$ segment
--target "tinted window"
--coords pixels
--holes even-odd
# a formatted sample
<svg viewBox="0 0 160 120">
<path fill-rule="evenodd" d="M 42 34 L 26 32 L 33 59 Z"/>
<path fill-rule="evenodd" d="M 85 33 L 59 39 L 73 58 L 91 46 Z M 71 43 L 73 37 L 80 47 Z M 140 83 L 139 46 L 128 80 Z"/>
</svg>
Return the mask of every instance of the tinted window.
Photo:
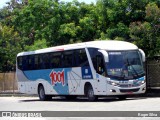
<svg viewBox="0 0 160 120">
<path fill-rule="evenodd" d="M 81 50 L 77 50 L 76 53 L 77 65 L 78 67 L 89 66 L 88 58 L 87 57 L 85 49 L 79 49 Z"/>
<path fill-rule="evenodd" d="M 49 68 L 61 68 L 62 67 L 61 60 L 61 53 L 59 52 L 55 52 L 57 53 L 51 53 L 50 56 L 50 65 L 51 67 Z"/>
<path fill-rule="evenodd" d="M 102 75 L 106 76 L 106 72 L 105 68 L 104 59 L 102 53 L 99 52 L 98 49 L 94 48 L 90 48 L 88 49 L 90 54 L 91 58 L 94 68 L 96 71 L 98 73 Z"/>
<path fill-rule="evenodd" d="M 28 70 L 33 70 L 34 68 L 34 56 L 32 55 L 28 56 L 27 55 L 28 66 L 27 64 L 28 69 L 27 67 Z"/>
<path fill-rule="evenodd" d="M 44 55 L 40 57 L 42 57 L 43 67 L 45 69 L 49 69 L 50 67 L 50 61 L 49 57 L 50 59 L 50 54 L 46 53 L 44 54 L 42 54 Z"/>
<path fill-rule="evenodd" d="M 17 60 L 18 67 L 19 69 L 23 69 L 22 66 L 22 57 L 18 57 Z"/>
<path fill-rule="evenodd" d="M 96 59 L 98 49 L 94 48 L 89 48 L 88 51 L 89 49 L 89 53 L 91 57 L 92 62 L 95 70 L 97 69 L 97 57 Z"/>
<path fill-rule="evenodd" d="M 82 49 L 78 50 L 73 50 L 61 52 L 46 53 L 42 54 L 30 55 L 19 57 L 17 59 L 17 64 L 19 69 L 24 70 L 30 70 L 47 69 L 60 68 L 65 67 L 63 68 L 74 67 L 78 67 L 89 66 L 88 59 L 86 54 L 85 49 Z"/>
<path fill-rule="evenodd" d="M 22 67 L 23 65 L 22 69 L 24 70 L 28 70 L 28 61 L 27 56 L 23 56 L 22 59 Z"/>
<path fill-rule="evenodd" d="M 64 67 L 72 67 L 73 59 L 73 51 L 66 51 L 65 53 L 64 51 L 63 58 L 63 63 Z"/>
<path fill-rule="evenodd" d="M 39 69 L 39 55 L 35 55 L 34 58 L 34 69 Z"/>
<path fill-rule="evenodd" d="M 43 61 L 43 54 L 39 54 L 39 60 L 38 69 L 45 69 L 45 65 Z"/>
</svg>

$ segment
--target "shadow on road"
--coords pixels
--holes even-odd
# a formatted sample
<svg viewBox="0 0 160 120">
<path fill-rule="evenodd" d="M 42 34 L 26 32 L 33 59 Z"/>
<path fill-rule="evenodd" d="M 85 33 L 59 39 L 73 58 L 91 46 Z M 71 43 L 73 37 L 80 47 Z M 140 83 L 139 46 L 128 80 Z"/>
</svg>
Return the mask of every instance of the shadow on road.
<svg viewBox="0 0 160 120">
<path fill-rule="evenodd" d="M 155 90 L 151 89 L 153 90 L 147 90 L 147 92 L 145 94 L 137 95 L 130 96 L 126 99 L 125 100 L 121 100 L 115 97 L 101 97 L 96 101 L 93 102 L 117 102 L 128 101 L 142 99 L 153 98 L 160 97 L 160 90 Z M 37 99 L 38 96 L 33 96 L 32 95 L 33 99 L 30 99 L 30 97 L 24 100 L 20 100 L 20 102 L 54 102 L 52 101 L 57 102 L 89 102 L 86 97 L 77 97 L 77 99 L 73 99 L 69 100 L 64 97 L 53 97 L 52 100 L 44 101 L 40 101 L 38 97 Z"/>
<path fill-rule="evenodd" d="M 72 100 L 68 100 L 63 97 L 54 97 L 50 100 L 45 101 L 41 101 L 37 98 L 38 99 L 32 99 L 20 100 L 20 102 L 91 102 L 86 99 L 88 98 L 83 97 L 77 97 L 77 99 Z M 119 100 L 118 98 L 112 97 L 102 97 L 100 98 L 96 101 L 92 101 L 95 102 L 117 102 L 128 101 L 142 99 L 146 99 L 148 98 L 142 97 L 133 97 L 127 98 L 124 100 Z"/>
</svg>

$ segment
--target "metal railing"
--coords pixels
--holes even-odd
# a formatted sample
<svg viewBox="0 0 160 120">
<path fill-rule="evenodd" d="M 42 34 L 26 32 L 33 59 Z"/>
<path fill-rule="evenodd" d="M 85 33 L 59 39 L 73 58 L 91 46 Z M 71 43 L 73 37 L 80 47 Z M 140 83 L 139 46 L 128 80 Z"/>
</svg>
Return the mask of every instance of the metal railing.
<svg viewBox="0 0 160 120">
<path fill-rule="evenodd" d="M 160 62 L 159 57 L 155 59 L 151 59 L 147 60 L 146 68 L 147 82 L 147 88 L 150 89 L 160 89 Z"/>
</svg>

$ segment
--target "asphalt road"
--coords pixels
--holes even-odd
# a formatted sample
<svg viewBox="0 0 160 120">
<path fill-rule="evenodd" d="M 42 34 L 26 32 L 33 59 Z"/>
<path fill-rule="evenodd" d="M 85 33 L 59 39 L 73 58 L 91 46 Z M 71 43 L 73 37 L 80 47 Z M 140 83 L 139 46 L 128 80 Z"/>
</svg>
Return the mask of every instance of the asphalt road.
<svg viewBox="0 0 160 120">
<path fill-rule="evenodd" d="M 144 97 L 134 98 L 127 98 L 127 100 L 119 100 L 115 98 L 107 98 L 99 99 L 99 101 L 95 102 L 88 102 L 85 98 L 81 98 L 76 100 L 71 101 L 59 98 L 53 98 L 53 100 L 51 101 L 39 101 L 39 98 L 37 97 L 0 97 L 0 111 L 9 111 L 7 110 L 14 111 L 160 111 L 160 97 L 148 98 Z"/>
<path fill-rule="evenodd" d="M 160 97 L 152 97 L 148 98 L 146 97 L 132 98 L 128 98 L 125 100 L 119 100 L 115 98 L 107 98 L 99 99 L 99 101 L 95 102 L 88 102 L 85 98 L 81 98 L 73 101 L 68 101 L 64 99 L 57 98 L 53 98 L 53 100 L 51 101 L 39 101 L 39 98 L 37 97 L 0 97 L 0 111 L 155 111 L 160 111 Z M 158 119 L 156 120 L 160 119 L 156 117 L 149 117 L 145 118 L 142 114 L 141 120 L 146 119 L 144 120 L 148 120 L 152 119 L 154 120 Z M 113 119 L 112 116 L 111 118 L 107 118 L 107 120 Z M 67 118 L 62 118 L 61 119 L 65 120 L 69 118 Z M 58 120 L 61 118 L 53 118 L 55 119 L 53 120 L 58 119 Z M 114 118 L 117 119 L 125 119 L 123 118 Z M 139 120 L 139 118 L 132 118 L 135 119 Z M 99 118 L 100 120 L 106 118 Z M 39 120 L 43 119 L 45 118 L 41 118 Z M 159 116 L 160 116 L 160 112 L 159 112 Z M 52 118 L 48 118 L 46 119 L 50 119 Z M 81 118 L 77 118 L 75 119 L 79 119 Z M 71 120 L 73 119 L 71 118 L 70 118 Z M 92 118 L 87 118 L 90 119 Z"/>
</svg>

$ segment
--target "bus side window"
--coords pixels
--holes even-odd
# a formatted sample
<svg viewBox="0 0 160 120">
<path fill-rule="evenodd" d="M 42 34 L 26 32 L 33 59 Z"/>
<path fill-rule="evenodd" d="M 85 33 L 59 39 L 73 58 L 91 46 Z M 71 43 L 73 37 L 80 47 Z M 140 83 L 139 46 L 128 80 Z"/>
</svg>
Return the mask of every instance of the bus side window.
<svg viewBox="0 0 160 120">
<path fill-rule="evenodd" d="M 62 55 L 61 57 L 61 52 L 54 52 L 56 53 L 51 53 L 50 57 L 51 55 L 50 59 L 51 65 L 50 64 L 51 67 L 49 68 L 61 68 L 62 67 L 61 63 L 61 59 Z"/>
<path fill-rule="evenodd" d="M 51 56 L 47 53 L 46 53 L 44 54 L 43 55 L 43 63 L 44 69 L 49 69 L 50 64 L 49 60 L 50 62 L 49 57 Z"/>
<path fill-rule="evenodd" d="M 21 70 L 23 70 L 23 67 L 22 64 L 23 66 L 22 61 L 22 57 L 18 57 L 17 60 L 18 68 Z"/>
<path fill-rule="evenodd" d="M 34 58 L 34 70 L 40 69 L 39 68 L 39 55 L 35 55 Z"/>
<path fill-rule="evenodd" d="M 63 66 L 66 67 L 73 67 L 73 58 L 72 60 L 73 56 L 73 51 L 66 51 L 65 53 L 64 51 L 63 58 Z"/>
<path fill-rule="evenodd" d="M 34 56 L 33 55 L 29 55 L 28 57 L 27 55 L 28 65 L 27 70 L 33 70 L 34 68 Z"/>
<path fill-rule="evenodd" d="M 40 69 L 44 69 L 43 58 L 43 54 L 39 54 L 39 59 L 38 68 Z"/>
<path fill-rule="evenodd" d="M 91 56 L 91 61 L 92 59 L 93 66 L 96 71 L 97 68 L 97 61 L 96 57 L 98 49 L 96 48 L 88 48 L 90 56 Z"/>
<path fill-rule="evenodd" d="M 23 56 L 22 59 L 22 70 L 28 70 L 28 61 L 27 56 Z"/>
<path fill-rule="evenodd" d="M 78 57 L 77 63 L 78 61 L 78 67 L 90 66 L 89 65 L 88 58 L 87 57 L 85 49 L 80 49 L 82 50 L 78 50 L 77 59 Z"/>
</svg>

